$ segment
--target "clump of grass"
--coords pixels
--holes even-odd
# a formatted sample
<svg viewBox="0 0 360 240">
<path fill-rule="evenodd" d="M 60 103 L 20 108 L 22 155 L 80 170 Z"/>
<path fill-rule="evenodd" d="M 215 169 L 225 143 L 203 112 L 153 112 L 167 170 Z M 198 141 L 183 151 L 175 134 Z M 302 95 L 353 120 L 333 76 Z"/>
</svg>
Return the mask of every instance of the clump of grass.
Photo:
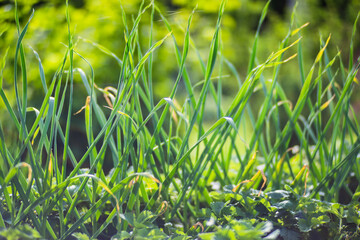
<svg viewBox="0 0 360 240">
<path fill-rule="evenodd" d="M 8 146 L 0 124 L 0 197 L 3 208 L 0 213 L 0 228 L 16 227 L 24 223 L 29 224 L 46 238 L 66 239 L 77 231 L 77 237 L 105 238 L 111 236 L 131 237 L 130 230 L 137 229 L 145 236 L 163 236 L 159 228 L 152 234 L 143 230 L 145 225 L 150 230 L 159 219 L 168 223 L 177 224 L 184 233 L 194 231 L 194 226 L 202 226 L 197 221 L 201 207 L 210 206 L 213 201 L 211 184 L 219 184 L 221 189 L 230 190 L 235 194 L 253 189 L 260 200 L 270 190 L 283 189 L 285 185 L 307 198 L 338 202 L 342 190 L 352 197 L 360 188 L 350 189 L 348 181 L 360 181 L 359 158 L 360 143 L 358 137 L 359 126 L 350 98 L 354 90 L 359 63 L 353 61 L 353 45 L 357 20 L 354 25 L 348 67 L 344 67 L 340 53 L 330 58 L 327 51 L 330 36 L 325 40 L 320 37 L 320 49 L 309 70 L 304 68 L 301 31 L 307 24 L 298 26 L 295 19 L 295 9 L 290 21 L 289 30 L 277 49 L 262 63 L 256 56 L 260 30 L 270 2 L 264 6 L 252 48 L 246 77 L 242 80 L 233 65 L 221 53 L 221 24 L 225 11 L 226 1 L 222 1 L 205 65 L 199 57 L 199 65 L 203 68 L 204 80 L 195 86 L 187 70 L 188 51 L 197 51 L 196 46 L 191 44 L 191 24 L 196 8 L 189 17 L 181 50 L 172 31 L 172 26 L 153 1 L 147 5 L 143 2 L 136 17 L 130 22 L 123 10 L 125 48 L 121 58 L 100 44 L 85 40 L 76 44 L 91 44 L 117 61 L 119 66 L 117 87 L 100 87 L 95 83 L 94 70 L 89 62 L 77 51 L 68 9 L 66 13 L 68 24 L 68 38 L 67 49 L 57 71 L 50 81 L 46 80 L 39 55 L 32 49 L 38 62 L 44 96 L 41 106 L 28 106 L 27 97 L 26 57 L 23 43 L 33 15 L 22 29 L 17 19 L 19 37 L 15 52 L 14 76 L 15 108 L 1 86 L 0 95 L 18 134 L 15 146 Z M 155 102 L 152 82 L 153 54 L 166 41 L 172 42 L 179 70 L 170 95 Z M 299 76 L 302 86 L 296 103 L 292 104 L 278 81 L 279 70 L 289 61 L 299 61 Z M 86 115 L 84 125 L 88 147 L 80 158 L 76 158 L 69 140 L 75 112 Z M 228 107 L 223 104 L 221 71 L 230 71 L 239 83 L 237 93 Z M 150 41 L 147 50 L 141 48 L 139 26 L 146 11 L 150 12 Z M 168 32 L 162 39 L 154 41 L 152 25 L 155 15 L 161 18 Z M 217 112 L 217 120 L 209 126 L 204 119 L 207 99 L 213 99 Z M 74 74 L 79 74 L 88 95 L 87 99 L 77 99 L 74 93 Z M 258 88 L 264 99 L 259 111 L 250 107 L 249 100 Z M 179 82 L 184 80 L 186 100 L 181 104 L 177 99 Z M 74 65 L 74 57 L 87 63 L 90 69 L 88 73 Z M 244 140 L 239 129 L 244 126 L 251 129 L 251 139 Z M 82 112 L 77 112 L 72 105 L 76 101 L 86 102 Z M 112 162 L 113 168 L 108 175 L 103 169 L 105 161 Z M 269 85 L 265 82 L 264 70 L 272 73 Z M 213 72 L 218 67 L 220 74 L 214 85 Z M 103 94 L 108 106 L 103 107 L 98 102 Z M 60 125 L 60 118 L 66 116 L 66 126 Z M 287 122 L 284 127 L 280 127 L 279 120 L 285 118 Z M 6 53 L 1 63 L 4 70 L 7 57 Z M 29 114 L 36 114 L 35 120 L 30 123 Z M 21 90 L 17 72 L 21 72 Z M 67 162 L 72 163 L 71 172 L 67 168 Z M 99 125 L 101 130 L 95 131 L 94 125 Z M 84 169 L 84 163 L 89 163 L 89 168 Z M 65 107 L 65 98 L 70 99 Z M 63 152 L 58 148 L 63 144 Z M 0 87 L 3 80 L 0 74 Z M 335 69 L 336 62 L 340 69 Z"/>
</svg>

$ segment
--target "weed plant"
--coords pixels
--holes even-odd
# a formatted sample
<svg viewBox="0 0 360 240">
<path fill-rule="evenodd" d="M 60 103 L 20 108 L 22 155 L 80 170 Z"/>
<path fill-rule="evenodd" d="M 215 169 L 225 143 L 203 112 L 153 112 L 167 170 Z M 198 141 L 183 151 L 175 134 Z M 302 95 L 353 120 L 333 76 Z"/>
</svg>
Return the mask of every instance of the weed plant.
<svg viewBox="0 0 360 240">
<path fill-rule="evenodd" d="M 225 11 L 226 1 L 222 1 L 206 61 L 199 57 L 198 64 L 203 70 L 203 80 L 192 79 L 187 69 L 188 51 L 199 52 L 190 36 L 192 19 L 196 9 L 189 17 L 183 41 L 176 39 L 172 32 L 172 27 L 154 2 L 142 3 L 137 16 L 130 20 L 123 10 L 124 37 L 125 45 L 122 55 L 118 56 L 100 44 L 89 40 L 77 41 L 67 7 L 68 40 L 63 59 L 59 59 L 59 67 L 51 80 L 46 79 L 40 58 L 47 56 L 39 56 L 33 48 L 23 45 L 34 11 L 25 26 L 21 27 L 17 18 L 18 40 L 16 45 L 14 71 L 14 88 L 16 99 L 9 99 L 3 88 L 3 78 L 0 73 L 0 95 L 7 111 L 5 118 L 10 118 L 18 137 L 9 141 L 3 130 L 5 124 L 0 124 L 0 198 L 1 202 L 0 219 L 1 234 L 32 238 L 65 239 L 128 239 L 186 239 L 190 236 L 211 239 L 217 236 L 226 236 L 230 239 L 272 239 L 310 236 L 311 230 L 329 226 L 328 236 L 340 238 L 357 234 L 360 221 L 358 200 L 360 175 L 359 162 L 360 141 L 357 114 L 351 104 L 351 95 L 356 91 L 359 62 L 355 61 L 353 45 L 358 17 L 354 25 L 350 46 L 350 56 L 345 64 L 340 53 L 330 57 L 326 49 L 332 37 L 320 38 L 319 52 L 308 70 L 304 67 L 301 31 L 307 24 L 296 22 L 296 6 L 291 17 L 288 33 L 265 61 L 256 58 L 260 31 L 270 2 L 263 9 L 252 47 L 246 77 L 242 79 L 232 64 L 222 55 L 221 24 Z M 158 101 L 154 98 L 152 73 L 154 53 L 165 41 L 172 43 L 177 61 L 178 72 L 170 94 Z M 89 61 L 76 51 L 77 44 L 91 44 L 118 62 L 118 81 L 116 87 L 101 87 L 96 84 L 95 73 Z M 41 106 L 29 106 L 25 48 L 36 55 L 44 95 Z M 278 80 L 279 71 L 290 61 L 297 61 L 301 88 L 296 103 L 290 102 Z M 88 147 L 82 157 L 75 157 L 69 138 L 75 113 L 85 115 L 84 125 Z M 237 93 L 228 106 L 223 102 L 222 86 L 225 79 L 221 73 L 226 71 L 238 80 Z M 150 39 L 147 49 L 142 49 L 140 42 L 142 35 L 139 26 L 146 11 L 151 12 Z M 152 25 L 155 16 L 160 18 L 169 32 L 160 40 L 154 41 Z M 78 99 L 74 85 L 74 77 L 78 73 L 89 96 L 85 99 Z M 210 124 L 204 120 L 208 100 L 214 102 L 217 120 Z M 255 92 L 264 98 L 260 109 L 253 109 L 248 102 Z M 89 73 L 74 65 L 74 58 L 80 59 L 89 65 Z M 73 107 L 75 101 L 86 102 L 80 112 Z M 280 210 L 291 215 L 294 222 L 289 223 Z M 2 58 L 1 70 L 6 67 L 7 53 Z M 110 172 L 103 171 L 105 163 L 113 166 Z M 180 83 L 185 85 L 185 93 L 178 93 Z M 346 194 L 350 198 L 342 205 L 338 204 Z M 249 139 L 242 133 L 243 128 L 249 129 Z M 106 106 L 99 104 L 101 98 L 106 100 Z M 66 124 L 61 124 L 61 118 L 66 118 Z M 212 76 L 215 69 L 220 76 Z M 185 94 L 185 101 L 181 101 L 181 94 Z M 7 229 L 15 229 L 11 234 Z M 285 119 L 286 125 L 280 124 Z"/>
</svg>

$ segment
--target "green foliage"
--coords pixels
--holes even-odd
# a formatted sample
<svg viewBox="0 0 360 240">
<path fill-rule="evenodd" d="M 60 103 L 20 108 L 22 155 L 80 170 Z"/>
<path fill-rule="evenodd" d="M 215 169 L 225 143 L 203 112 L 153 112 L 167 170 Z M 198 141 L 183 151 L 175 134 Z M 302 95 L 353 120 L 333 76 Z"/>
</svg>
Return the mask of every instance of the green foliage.
<svg viewBox="0 0 360 240">
<path fill-rule="evenodd" d="M 257 191 L 235 193 L 231 192 L 219 194 L 215 193 L 215 199 L 221 199 L 221 202 L 215 202 L 211 204 L 211 211 L 208 209 L 201 209 L 200 214 L 203 223 L 206 224 L 205 232 L 198 235 L 203 239 L 215 239 L 219 238 L 230 239 L 278 239 L 279 236 L 283 239 L 307 239 L 311 236 L 320 236 L 327 239 L 340 239 L 345 236 L 358 237 L 360 233 L 357 228 L 359 217 L 359 203 L 353 203 L 346 206 L 336 203 L 332 203 L 306 198 L 295 193 L 291 188 L 287 186 L 287 190 L 277 190 L 264 193 L 259 196 Z M 354 222 L 349 215 L 354 216 Z"/>
<path fill-rule="evenodd" d="M 40 59 L 46 58 L 35 46 L 28 48 L 26 42 L 38 15 L 32 11 L 22 29 L 17 3 L 14 10 L 17 36 L 13 66 L 4 63 L 12 60 L 9 54 L 4 55 L 0 73 L 0 96 L 4 107 L 6 122 L 0 122 L 0 226 L 7 237 L 18 237 L 24 229 L 24 238 L 41 236 L 50 239 L 185 239 L 199 237 L 205 239 L 303 239 L 317 234 L 329 238 L 358 237 L 359 211 L 360 153 L 359 126 L 356 115 L 357 110 L 352 104 L 352 96 L 357 89 L 358 60 L 353 61 L 357 19 L 354 23 L 347 67 L 340 52 L 332 53 L 328 50 L 331 37 L 319 39 L 320 47 L 310 61 L 305 60 L 303 32 L 307 25 L 298 22 L 295 5 L 288 28 L 278 48 L 262 43 L 261 30 L 269 13 L 270 1 L 264 5 L 243 78 L 225 55 L 224 27 L 227 17 L 226 6 L 234 2 L 223 0 L 218 7 L 217 20 L 213 22 L 211 39 L 201 42 L 210 46 L 205 55 L 190 36 L 198 13 L 196 8 L 188 14 L 185 28 L 174 25 L 156 2 L 141 2 L 136 10 L 120 5 L 115 11 L 119 14 L 113 17 L 122 22 L 121 31 L 117 31 L 117 50 L 112 52 L 111 44 L 76 37 L 75 27 L 83 22 L 68 3 L 64 7 L 63 24 L 57 27 L 59 36 L 64 39 L 64 49 L 54 63 L 52 78 L 47 77 L 47 64 Z M 296 73 L 301 89 L 295 101 L 289 98 L 287 90 L 280 81 L 280 74 L 292 61 L 297 63 Z M 174 70 L 177 62 L 177 69 L 168 88 L 155 93 L 156 68 L 166 68 L 169 63 Z M 90 46 L 115 63 L 106 74 L 100 71 L 82 47 Z M 41 91 L 37 92 L 38 103 L 29 101 L 32 81 L 28 72 L 36 70 Z M 228 78 L 237 83 L 231 98 L 224 96 L 222 87 Z M 10 85 L 4 81 L 7 69 L 12 71 L 14 96 L 9 94 Z M 262 44 L 274 50 L 265 57 L 258 55 Z M 98 75 L 105 78 L 109 74 L 115 80 L 113 84 L 98 81 Z M 81 121 L 82 138 L 73 133 L 77 121 Z M 260 101 L 261 107 L 257 110 L 252 103 L 255 98 Z M 36 64 L 28 64 L 28 49 Z M 167 58 L 163 59 L 157 54 L 166 50 Z M 5 130 L 11 125 L 13 129 L 11 136 Z M 76 144 L 83 144 L 80 152 L 76 152 Z M 161 24 L 162 30 L 158 31 L 156 24 Z M 180 35 L 177 31 L 178 27 L 184 29 Z"/>
<path fill-rule="evenodd" d="M 11 240 L 20 239 L 29 240 L 40 239 L 42 238 L 40 234 L 34 229 L 31 226 L 27 225 L 21 225 L 14 229 L 13 228 L 5 229 L 0 229 L 0 236 L 5 238 L 6 239 Z"/>
</svg>

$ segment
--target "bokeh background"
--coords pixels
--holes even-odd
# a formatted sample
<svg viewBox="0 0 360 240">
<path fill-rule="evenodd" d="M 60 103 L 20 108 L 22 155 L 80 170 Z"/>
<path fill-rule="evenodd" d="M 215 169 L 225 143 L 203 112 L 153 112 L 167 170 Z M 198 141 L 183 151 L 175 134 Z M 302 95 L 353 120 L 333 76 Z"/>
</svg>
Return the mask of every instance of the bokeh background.
<svg viewBox="0 0 360 240">
<path fill-rule="evenodd" d="M 77 44 L 75 49 L 90 62 L 95 71 L 95 82 L 99 87 L 116 86 L 120 68 L 116 61 L 82 39 L 87 39 L 104 46 L 122 58 L 124 43 L 124 27 L 121 16 L 121 7 L 126 11 L 129 23 L 137 14 L 141 0 L 69 0 L 72 29 Z M 50 82 L 64 55 L 68 38 L 65 11 L 65 0 L 17 0 L 21 27 L 25 25 L 34 8 L 35 13 L 23 42 L 27 59 L 29 93 L 29 106 L 39 107 L 42 100 L 43 93 L 39 73 L 38 62 L 29 46 L 37 51 L 42 61 L 47 81 Z M 305 69 L 309 69 L 320 47 L 320 36 L 326 39 L 331 32 L 332 38 L 327 50 L 334 56 L 339 49 L 345 65 L 347 65 L 350 40 L 353 24 L 360 9 L 360 0 L 300 0 L 297 4 L 295 24 L 299 27 L 307 22 L 311 23 L 302 31 L 302 43 L 305 61 Z M 220 0 L 154 0 L 169 21 L 179 44 L 181 46 L 188 17 L 197 4 L 197 8 L 191 28 L 191 35 L 195 48 L 190 49 L 186 65 L 190 74 L 191 80 L 194 84 L 204 79 L 197 51 L 205 63 L 214 30 Z M 242 80 L 246 76 L 250 52 L 261 12 L 266 3 L 266 0 L 228 0 L 221 33 L 222 44 L 221 50 L 225 58 L 235 66 Z M 273 0 L 270 5 L 269 12 L 261 29 L 257 59 L 259 63 L 263 62 L 271 52 L 275 51 L 288 31 L 291 13 L 297 1 L 291 0 Z M 13 74 L 14 54 L 18 35 L 15 22 L 15 1 L 0 0 L 0 55 L 1 57 L 9 46 L 9 53 L 6 59 L 6 67 L 3 73 L 4 79 L 3 86 L 9 99 L 15 99 L 13 87 Z M 155 51 L 153 68 L 154 92 L 156 100 L 168 96 L 175 80 L 178 70 L 172 41 L 165 41 L 164 46 Z M 295 103 L 301 84 L 297 60 L 287 63 L 282 68 L 278 80 L 285 90 L 288 97 Z M 223 105 L 236 93 L 238 84 L 236 78 L 225 68 L 222 73 L 223 77 Z M 143 53 L 149 48 L 150 26 L 150 11 L 146 11 L 142 19 L 139 36 Z M 78 74 L 75 74 L 75 94 L 74 113 L 85 104 L 86 93 Z M 83 116 L 74 117 L 72 142 L 85 150 L 80 140 L 83 132 Z M 159 16 L 155 14 L 153 42 L 162 38 L 168 33 Z M 75 66 L 90 74 L 90 67 L 79 57 L 75 57 Z M 256 94 L 251 99 L 253 108 L 257 112 L 263 98 Z M 355 45 L 355 59 L 359 55 L 360 43 L 360 35 L 358 30 Z M 208 119 L 216 117 L 216 109 L 208 108 Z M 354 110 L 360 109 L 358 98 L 354 96 Z M 4 105 L 0 101 L 0 114 L 4 112 Z M 0 120 L 6 124 L 6 118 L 0 116 Z M 218 69 L 214 73 L 215 78 L 219 74 Z M 11 136 L 12 132 L 8 130 L 7 137 Z"/>
</svg>

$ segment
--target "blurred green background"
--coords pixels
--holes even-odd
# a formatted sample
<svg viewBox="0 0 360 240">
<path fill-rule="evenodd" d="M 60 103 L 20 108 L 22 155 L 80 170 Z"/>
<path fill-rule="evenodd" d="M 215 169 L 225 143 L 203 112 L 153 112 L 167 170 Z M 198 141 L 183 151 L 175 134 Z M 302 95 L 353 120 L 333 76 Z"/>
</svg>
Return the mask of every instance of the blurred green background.
<svg viewBox="0 0 360 240">
<path fill-rule="evenodd" d="M 34 8 L 35 14 L 24 41 L 27 56 L 28 80 L 31 84 L 32 90 L 30 97 L 41 87 L 38 71 L 37 62 L 28 44 L 40 54 L 48 82 L 57 68 L 64 53 L 67 42 L 67 29 L 65 15 L 65 0 L 18 0 L 18 8 L 22 26 L 24 26 Z M 311 64 L 319 48 L 319 34 L 326 38 L 331 32 L 332 36 L 330 47 L 331 52 L 336 52 L 336 48 L 340 48 L 345 63 L 348 53 L 349 41 L 353 24 L 360 6 L 360 1 L 354 0 L 303 0 L 298 2 L 296 20 L 298 27 L 307 22 L 311 23 L 303 32 L 304 57 L 309 58 L 304 62 Z M 123 34 L 124 29 L 121 17 L 121 4 L 129 17 L 128 20 L 137 13 L 141 0 L 70 0 L 71 8 L 70 14 L 76 40 L 81 37 L 103 45 L 119 56 L 122 57 L 124 38 Z M 249 54 L 261 11 L 265 4 L 265 0 L 252 1 L 248 0 L 229 0 L 226 7 L 226 15 L 223 21 L 222 36 L 223 45 L 222 50 L 226 58 L 235 65 L 241 77 L 246 75 L 247 65 Z M 192 38 L 204 61 L 206 60 L 220 2 L 219 0 L 200 0 L 196 1 L 182 0 L 156 0 L 155 3 L 163 10 L 163 14 L 168 18 L 175 32 L 180 46 L 183 38 L 182 32 L 186 25 L 187 19 L 193 8 L 198 5 L 191 30 Z M 258 54 L 259 63 L 263 61 L 271 52 L 276 50 L 279 43 L 287 32 L 291 14 L 295 0 L 273 0 L 270 5 L 270 9 L 261 32 Z M 100 85 L 115 85 L 118 77 L 119 68 L 115 60 L 105 55 L 91 45 L 80 40 L 75 49 L 88 60 L 96 71 L 96 83 Z M 173 47 L 171 41 L 166 41 L 170 46 L 161 48 L 156 52 L 154 68 L 155 91 L 158 97 L 165 97 L 172 86 L 171 82 L 177 74 L 177 65 L 173 53 Z M 8 45 L 10 50 L 7 60 L 8 65 L 12 65 L 17 36 L 14 19 L 14 1 L 2 1 L 0 3 L 0 54 L 3 55 Z M 300 83 L 297 68 L 297 63 L 294 61 L 284 67 L 280 81 L 290 85 L 289 91 L 295 94 Z M 190 53 L 187 66 L 191 73 L 192 81 L 196 82 L 202 79 L 201 69 L 196 53 L 192 49 Z M 142 20 L 142 26 L 139 34 L 143 44 L 143 52 L 148 48 L 150 11 L 147 11 Z M 155 15 L 154 41 L 163 37 L 167 32 L 159 16 Z M 4 72 L 4 85 L 11 90 L 13 81 L 13 72 L 11 67 L 7 67 Z M 230 94 L 235 90 L 233 86 L 237 82 L 232 76 L 225 81 L 224 94 Z M 85 62 L 78 60 L 77 66 L 88 72 Z M 359 40 L 355 45 L 355 49 L 359 49 Z"/>
<path fill-rule="evenodd" d="M 121 16 L 121 5 L 127 14 L 129 24 L 138 11 L 142 0 L 69 0 L 71 24 L 77 44 L 75 50 L 87 59 L 95 70 L 95 82 L 99 87 L 116 86 L 120 69 L 116 61 L 82 39 L 87 39 L 104 46 L 121 58 L 123 53 L 124 41 L 124 27 Z M 34 8 L 35 13 L 23 42 L 27 59 L 29 91 L 29 106 L 40 107 L 43 92 L 39 75 L 38 62 L 29 46 L 37 51 L 44 67 L 47 82 L 49 82 L 61 62 L 66 49 L 64 45 L 68 43 L 67 25 L 65 15 L 65 0 L 17 0 L 21 27 L 25 25 Z M 320 47 L 319 37 L 327 38 L 331 32 L 332 36 L 328 49 L 333 56 L 340 50 L 345 66 L 348 61 L 348 54 L 352 27 L 360 7 L 360 0 L 300 0 L 297 7 L 296 25 L 300 26 L 308 22 L 310 23 L 302 32 L 302 43 L 305 60 L 305 73 L 312 63 Z M 250 52 L 262 9 L 265 5 L 266 0 L 228 0 L 221 33 L 222 43 L 221 50 L 224 55 L 236 68 L 242 79 L 246 76 Z M 206 62 L 217 16 L 220 0 L 156 0 L 155 2 L 172 26 L 179 45 L 181 45 L 188 17 L 193 9 L 197 5 L 191 29 L 191 36 L 201 58 Z M 295 4 L 295 0 L 273 0 L 261 31 L 257 59 L 259 63 L 263 62 L 271 52 L 275 52 L 288 30 L 291 13 Z M 4 78 L 3 86 L 9 99 L 14 99 L 13 74 L 14 54 L 18 35 L 14 19 L 15 2 L 1 0 L 0 5 L 0 53 L 2 57 L 9 45 L 9 52 L 3 74 Z M 155 51 L 153 73 L 155 98 L 159 99 L 168 96 L 178 71 L 172 41 L 165 41 L 164 46 Z M 301 85 L 297 59 L 283 65 L 280 73 L 279 80 L 291 101 L 296 101 Z M 201 65 L 196 51 L 192 48 L 189 53 L 186 65 L 190 74 L 191 81 L 195 84 L 203 79 Z M 238 84 L 236 79 L 225 67 L 222 72 L 223 78 L 223 103 L 236 93 Z M 143 53 L 149 48 L 150 26 L 150 11 L 146 11 L 142 19 L 139 36 Z M 86 94 L 79 75 L 75 74 L 75 95 L 74 113 L 85 104 Z M 153 43 L 162 38 L 168 33 L 159 15 L 155 14 Z M 80 57 L 75 57 L 75 66 L 82 69 L 89 75 L 91 69 Z M 83 132 L 82 116 L 75 116 L 74 131 Z M 262 95 L 255 94 L 252 99 L 256 114 L 261 101 Z M 355 58 L 359 55 L 360 40 L 355 42 Z M 355 110 L 360 110 L 360 105 L 354 96 Z M 216 117 L 216 109 L 208 109 L 215 114 L 209 114 L 209 118 Z M 4 109 L 4 104 L 0 102 L 0 114 Z M 219 74 L 216 70 L 213 75 L 215 78 Z M 358 31 L 356 39 L 360 39 Z M 1 121 L 7 121 L 1 117 Z"/>
</svg>

